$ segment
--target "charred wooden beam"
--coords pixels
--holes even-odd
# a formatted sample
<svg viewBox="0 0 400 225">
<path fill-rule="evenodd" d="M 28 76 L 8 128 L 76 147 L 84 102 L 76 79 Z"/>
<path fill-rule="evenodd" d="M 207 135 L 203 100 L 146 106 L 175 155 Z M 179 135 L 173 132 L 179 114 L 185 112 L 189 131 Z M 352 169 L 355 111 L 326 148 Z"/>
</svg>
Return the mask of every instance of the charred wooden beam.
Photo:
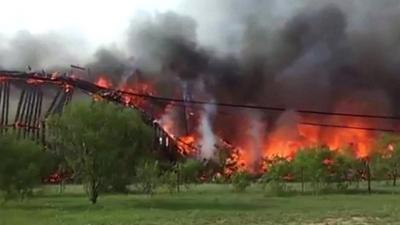
<svg viewBox="0 0 400 225">
<path fill-rule="evenodd" d="M 16 132 L 19 138 L 21 135 L 21 129 L 24 129 L 25 124 L 24 123 L 28 106 L 28 101 L 30 100 L 31 96 L 31 92 L 26 89 L 24 89 L 20 97 L 19 104 L 19 106 L 17 110 L 17 114 L 15 118 L 15 124 Z"/>
<path fill-rule="evenodd" d="M 8 127 L 8 123 L 9 99 L 9 85 L 10 85 L 8 81 L 0 81 L 0 105 L 1 109 L 0 114 L 0 134 L 6 131 Z"/>
<path fill-rule="evenodd" d="M 28 128 L 28 123 L 31 112 L 31 107 L 32 103 L 34 100 L 34 94 L 31 87 L 26 88 L 28 92 L 28 96 L 25 100 L 24 108 L 23 108 L 21 117 L 20 124 L 22 127 L 23 128 L 19 130 L 18 135 L 21 135 L 22 132 L 23 138 L 25 138 L 27 137 L 26 136 Z"/>
<path fill-rule="evenodd" d="M 62 94 L 59 100 L 55 106 L 52 113 L 57 114 L 61 114 L 64 108 L 64 107 L 66 104 L 68 97 L 68 93 L 67 93 L 63 91 L 62 90 Z"/>
<path fill-rule="evenodd" d="M 40 87 L 35 87 L 34 92 L 34 100 L 32 103 L 32 108 L 31 106 L 32 111 L 29 117 L 28 123 L 28 127 L 27 134 L 31 139 L 36 140 L 37 140 L 36 135 L 37 131 L 40 129 L 38 121 L 40 121 L 40 115 L 42 104 L 42 98 L 43 96 Z"/>
<path fill-rule="evenodd" d="M 57 93 L 52 102 L 46 113 L 45 118 L 48 118 L 50 115 L 58 113 L 59 115 L 63 111 L 65 106 L 71 102 L 73 93 L 73 89 L 65 90 L 67 89 L 60 89 Z"/>
<path fill-rule="evenodd" d="M 45 119 L 46 118 L 52 114 L 55 106 L 57 103 L 59 98 L 63 91 L 61 89 L 59 90 L 58 91 L 56 95 L 53 99 L 45 115 Z"/>
<path fill-rule="evenodd" d="M 0 84 L 0 99 L 1 113 L 0 122 L 1 132 L 3 132 L 4 123 L 5 107 L 3 97 L 3 93 L 4 85 L 2 81 Z"/>
<path fill-rule="evenodd" d="M 41 126 L 42 124 L 42 116 L 43 98 L 43 93 L 44 92 L 40 91 L 40 95 L 38 103 L 37 112 L 35 119 L 35 125 L 38 129 L 35 130 L 35 135 L 34 133 L 35 139 L 38 143 L 40 140 L 40 133 L 41 135 L 40 129 L 45 129 Z"/>
<path fill-rule="evenodd" d="M 18 125 L 19 119 L 20 118 L 21 110 L 25 97 L 26 93 L 26 91 L 27 90 L 23 89 L 20 96 L 18 103 L 17 109 L 14 122 L 15 127 L 19 126 Z"/>
<path fill-rule="evenodd" d="M 6 88 L 5 95 L 6 93 L 5 104 L 6 102 L 5 109 L 5 119 L 4 124 L 8 126 L 9 124 L 8 125 L 9 116 L 9 112 L 10 98 L 9 100 L 10 94 L 10 82 L 6 82 L 5 85 L 6 83 Z"/>
</svg>

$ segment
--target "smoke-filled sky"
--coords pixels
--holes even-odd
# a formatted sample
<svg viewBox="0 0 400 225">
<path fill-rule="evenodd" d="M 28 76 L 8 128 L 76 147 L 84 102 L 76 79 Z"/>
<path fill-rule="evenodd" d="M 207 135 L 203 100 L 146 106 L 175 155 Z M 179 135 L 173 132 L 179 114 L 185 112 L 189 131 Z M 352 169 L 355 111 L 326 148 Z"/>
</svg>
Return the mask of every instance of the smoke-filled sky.
<svg viewBox="0 0 400 225">
<path fill-rule="evenodd" d="M 61 1 L 38 0 L 34 1 L 13 0 L 2 3 L 2 12 L 0 16 L 0 67 L 10 69 L 23 68 L 29 65 L 34 69 L 64 67 L 73 64 L 89 66 L 99 73 L 106 73 L 117 81 L 137 67 L 147 76 L 170 82 L 179 80 L 207 93 L 217 100 L 258 104 L 281 105 L 289 107 L 331 109 L 341 98 L 359 98 L 381 103 L 380 107 L 372 107 L 387 111 L 400 95 L 397 89 L 400 79 L 400 2 L 396 0 L 210 0 L 163 0 L 153 1 L 145 0 L 81 1 L 75 0 Z"/>
<path fill-rule="evenodd" d="M 355 29 L 388 29 L 389 21 L 383 26 L 377 20 L 396 19 L 391 17 L 399 11 L 399 0 L 384 0 L 380 1 L 368 0 L 251 0 L 247 1 L 235 0 L 124 0 L 85 1 L 75 0 L 64 1 L 38 0 L 34 1 L 26 0 L 4 0 L 2 4 L 2 12 L 0 16 L 0 50 L 5 51 L 5 47 L 12 45 L 10 50 L 14 50 L 17 45 L 24 45 L 27 38 L 41 47 L 48 45 L 57 46 L 66 51 L 65 55 L 56 57 L 45 64 L 60 64 L 65 59 L 76 61 L 86 61 L 98 47 L 107 46 L 125 48 L 130 29 L 133 24 L 137 24 L 151 17 L 156 20 L 159 15 L 168 12 L 173 12 L 179 15 L 190 17 L 193 21 L 192 27 L 196 41 L 203 46 L 211 47 L 219 52 L 237 53 L 241 51 L 243 42 L 243 36 L 252 35 L 248 29 L 263 27 L 267 38 L 274 38 L 274 32 L 284 26 L 286 22 L 302 11 L 306 10 L 311 11 L 325 4 L 333 4 L 339 7 L 348 16 L 346 25 Z M 10 62 L 0 64 L 14 67 L 15 62 L 9 58 Z M 39 63 L 42 67 L 44 63 Z"/>
<path fill-rule="evenodd" d="M 0 15 L 0 29 L 2 34 L 11 35 L 20 30 L 26 30 L 36 34 L 51 32 L 59 32 L 64 34 L 81 38 L 86 38 L 88 42 L 92 42 L 99 44 L 113 42 L 123 34 L 134 14 L 142 12 L 150 13 L 163 12 L 177 8 L 179 4 L 179 0 L 108 0 L 101 1 L 59 0 L 4 0 L 2 3 L 2 12 Z"/>
</svg>

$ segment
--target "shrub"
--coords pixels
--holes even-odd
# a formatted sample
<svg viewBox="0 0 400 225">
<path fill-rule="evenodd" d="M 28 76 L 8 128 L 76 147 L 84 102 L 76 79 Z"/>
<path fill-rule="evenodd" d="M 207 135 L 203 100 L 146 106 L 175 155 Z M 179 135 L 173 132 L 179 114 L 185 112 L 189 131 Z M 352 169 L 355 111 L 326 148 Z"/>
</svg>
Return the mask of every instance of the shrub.
<svg viewBox="0 0 400 225">
<path fill-rule="evenodd" d="M 153 162 L 149 162 L 147 161 L 143 163 L 143 165 L 138 167 L 136 171 L 136 178 L 138 182 L 137 183 L 141 192 L 146 194 L 153 195 L 156 188 L 159 183 L 159 168 L 158 161 Z"/>
<path fill-rule="evenodd" d="M 245 172 L 236 172 L 238 173 L 233 174 L 231 178 L 231 181 L 235 192 L 243 192 L 250 186 L 251 182 L 251 178 L 249 174 Z"/>
<path fill-rule="evenodd" d="M 168 171 L 164 173 L 162 177 L 162 182 L 167 188 L 167 189 L 171 194 L 177 191 L 178 185 L 178 176 L 176 172 L 177 171 Z"/>
<path fill-rule="evenodd" d="M 271 191 L 279 195 L 280 195 L 288 191 L 288 188 L 287 181 L 292 179 L 293 170 L 293 166 L 292 162 L 284 158 L 278 157 L 275 158 L 269 162 L 268 170 L 261 178 L 261 182 L 264 189 L 268 184 L 271 190 Z"/>
<path fill-rule="evenodd" d="M 0 166 L 0 190 L 4 192 L 4 200 L 11 199 L 17 197 L 22 200 L 32 194 L 34 186 L 35 187 L 41 183 L 41 179 L 48 174 L 51 169 L 51 164 L 48 163 L 53 160 L 49 160 L 49 155 L 43 151 L 39 145 L 32 141 L 26 140 L 18 140 L 14 135 L 7 135 L 0 137 L 0 157 L 1 161 Z"/>
<path fill-rule="evenodd" d="M 183 163 L 179 165 L 178 164 L 180 179 L 181 183 L 183 183 L 187 189 L 188 188 L 190 184 L 198 182 L 198 179 L 200 175 L 201 169 L 202 171 L 203 166 L 201 162 L 197 160 L 189 159 Z"/>
</svg>

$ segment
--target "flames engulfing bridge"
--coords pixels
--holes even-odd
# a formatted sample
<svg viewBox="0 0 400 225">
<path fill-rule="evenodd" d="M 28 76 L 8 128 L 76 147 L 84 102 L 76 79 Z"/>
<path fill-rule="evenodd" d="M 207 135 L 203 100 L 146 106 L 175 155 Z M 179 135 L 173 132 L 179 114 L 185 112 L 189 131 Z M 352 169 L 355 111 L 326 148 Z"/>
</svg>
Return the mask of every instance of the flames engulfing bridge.
<svg viewBox="0 0 400 225">
<path fill-rule="evenodd" d="M 30 73 L 14 71 L 0 71 L 0 132 L 3 133 L 10 129 L 14 130 L 20 138 L 29 138 L 38 142 L 46 146 L 46 133 L 48 132 L 45 122 L 48 117 L 53 114 L 62 113 L 66 105 L 70 103 L 75 92 L 80 91 L 90 96 L 95 100 L 103 99 L 112 102 L 137 110 L 143 118 L 144 122 L 154 129 L 154 150 L 161 150 L 162 154 L 170 160 L 177 160 L 180 154 L 178 141 L 165 131 L 156 121 L 152 115 L 148 113 L 132 100 L 132 93 L 101 87 L 88 81 L 64 74 L 64 75 L 41 73 Z M 48 89 L 53 89 L 53 95 L 48 94 Z M 13 98 L 14 93 L 19 93 L 19 97 Z M 16 103 L 13 108 L 11 102 Z M 48 104 L 44 104 L 47 99 Z"/>
<path fill-rule="evenodd" d="M 223 108 L 253 109 L 271 112 L 284 112 L 288 109 L 274 107 L 247 105 L 168 98 L 140 92 L 140 90 L 113 89 L 108 85 L 100 85 L 66 74 L 62 75 L 42 73 L 32 73 L 13 71 L 0 71 L 0 134 L 10 129 L 15 131 L 19 137 L 32 139 L 47 146 L 46 137 L 49 133 L 45 121 L 50 115 L 62 113 L 65 106 L 71 102 L 74 97 L 89 96 L 94 100 L 102 99 L 131 108 L 139 112 L 145 122 L 155 130 L 153 150 L 157 150 L 164 158 L 174 161 L 183 156 L 201 156 L 201 146 L 193 135 L 180 136 L 169 129 L 168 124 L 162 124 L 159 113 L 160 109 L 164 115 L 169 106 L 181 106 L 185 109 L 189 103 L 193 109 L 195 105 L 213 105 Z M 289 127 L 299 132 L 293 137 L 286 137 L 287 128 L 272 130 L 264 144 L 262 155 L 258 157 L 256 162 L 250 155 L 251 150 L 245 146 L 229 144 L 231 140 L 219 135 L 215 140 L 214 147 L 222 161 L 224 165 L 223 173 L 228 174 L 241 169 L 257 171 L 264 167 L 264 159 L 284 153 L 284 157 L 289 156 L 301 147 L 310 146 L 323 143 L 333 150 L 344 147 L 353 149 L 359 158 L 367 157 L 378 132 L 399 132 L 397 126 L 400 116 L 365 114 L 355 114 L 339 112 L 327 112 L 304 110 L 295 110 L 297 114 L 308 115 L 297 122 L 296 127 Z M 382 127 L 371 126 L 377 122 L 386 126 Z M 323 117 L 323 119 L 319 120 L 309 115 Z M 175 125 L 175 121 L 167 120 Z M 302 119 L 316 119 L 309 121 Z M 364 123 L 368 120 L 372 123 Z M 221 115 L 225 111 L 220 111 Z"/>
</svg>

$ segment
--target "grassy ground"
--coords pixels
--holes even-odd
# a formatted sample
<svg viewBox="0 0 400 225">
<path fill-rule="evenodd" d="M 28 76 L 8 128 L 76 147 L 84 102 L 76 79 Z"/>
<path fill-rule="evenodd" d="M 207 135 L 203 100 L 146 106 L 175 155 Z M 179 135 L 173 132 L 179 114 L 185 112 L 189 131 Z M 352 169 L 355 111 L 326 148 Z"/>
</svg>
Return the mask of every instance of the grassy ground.
<svg viewBox="0 0 400 225">
<path fill-rule="evenodd" d="M 97 205 L 93 206 L 89 203 L 79 187 L 69 186 L 64 194 L 60 195 L 56 193 L 56 187 L 45 187 L 41 195 L 24 202 L 10 202 L 0 207 L 0 225 L 9 225 L 43 225 L 68 224 L 72 225 L 131 224 L 171 224 L 175 225 L 210 224 L 248 225 L 253 224 L 370 224 L 400 224 L 400 194 L 391 194 L 398 189 L 388 188 L 382 184 L 379 189 L 388 191 L 387 193 L 373 194 L 334 194 L 315 196 L 311 195 L 305 196 L 276 197 L 269 194 L 257 187 L 252 187 L 245 193 L 232 193 L 227 185 L 202 185 L 194 187 L 189 191 L 183 193 L 171 195 L 167 193 L 160 193 L 151 197 L 143 195 L 107 195 L 101 196 Z"/>
</svg>

